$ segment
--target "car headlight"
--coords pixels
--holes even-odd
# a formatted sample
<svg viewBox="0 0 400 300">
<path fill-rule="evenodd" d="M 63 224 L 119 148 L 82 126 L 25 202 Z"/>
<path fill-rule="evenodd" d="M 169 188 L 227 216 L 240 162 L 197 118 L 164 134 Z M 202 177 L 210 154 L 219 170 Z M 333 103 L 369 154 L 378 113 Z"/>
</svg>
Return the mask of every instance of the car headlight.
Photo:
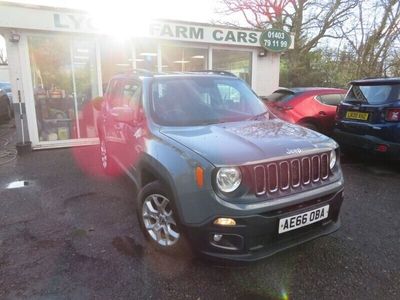
<svg viewBox="0 0 400 300">
<path fill-rule="evenodd" d="M 240 186 L 242 179 L 242 175 L 240 169 L 236 167 L 225 167 L 219 169 L 216 175 L 216 183 L 220 191 L 221 191 L 225 193 L 229 193 L 234 191 Z"/>
<path fill-rule="evenodd" d="M 331 170 L 335 167 L 337 159 L 336 152 L 336 150 L 332 150 L 330 153 L 330 168 Z"/>
</svg>

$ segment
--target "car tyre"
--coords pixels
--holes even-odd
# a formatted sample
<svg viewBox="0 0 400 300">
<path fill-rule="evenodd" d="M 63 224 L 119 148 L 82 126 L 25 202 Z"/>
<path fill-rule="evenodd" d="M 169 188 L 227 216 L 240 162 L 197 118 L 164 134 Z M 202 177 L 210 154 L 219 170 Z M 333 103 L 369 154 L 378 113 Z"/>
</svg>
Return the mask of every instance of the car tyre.
<svg viewBox="0 0 400 300">
<path fill-rule="evenodd" d="M 11 120 L 13 116 L 12 114 L 12 110 L 8 100 L 8 97 L 4 97 L 6 98 L 1 98 L 0 101 L 5 101 L 7 105 L 5 105 L 6 107 L 6 111 L 2 118 L 0 120 L 4 122 L 7 122 Z"/>
<path fill-rule="evenodd" d="M 8 105 L 7 108 L 7 121 L 10 121 L 13 117 L 13 112 L 10 105 Z"/>
<path fill-rule="evenodd" d="M 313 123 L 307 122 L 303 123 L 300 124 L 300 125 L 307 128 L 318 132 L 318 130 L 317 125 L 316 127 Z"/>
<path fill-rule="evenodd" d="M 186 254 L 190 253 L 190 248 L 185 237 L 176 212 L 176 207 L 172 196 L 170 193 L 160 181 L 155 181 L 147 184 L 141 189 L 138 195 L 137 208 L 136 210 L 139 223 L 144 235 L 153 249 L 168 255 Z"/>
</svg>

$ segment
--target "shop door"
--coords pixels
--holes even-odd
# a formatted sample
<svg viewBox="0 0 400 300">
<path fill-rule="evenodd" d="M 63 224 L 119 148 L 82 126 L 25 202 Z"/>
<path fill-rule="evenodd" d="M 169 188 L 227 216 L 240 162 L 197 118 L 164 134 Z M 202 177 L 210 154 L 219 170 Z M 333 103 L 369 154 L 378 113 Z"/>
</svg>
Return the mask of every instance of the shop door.
<svg viewBox="0 0 400 300">
<path fill-rule="evenodd" d="M 79 139 L 83 140 L 97 137 L 96 122 L 98 112 L 93 109 L 91 100 L 98 95 L 99 88 L 96 59 L 96 45 L 94 40 L 73 38 L 65 36 L 30 36 L 28 40 L 30 61 L 35 102 L 35 108 L 38 131 L 38 140 L 42 143 L 50 142 L 55 143 L 61 143 L 71 140 Z"/>
</svg>

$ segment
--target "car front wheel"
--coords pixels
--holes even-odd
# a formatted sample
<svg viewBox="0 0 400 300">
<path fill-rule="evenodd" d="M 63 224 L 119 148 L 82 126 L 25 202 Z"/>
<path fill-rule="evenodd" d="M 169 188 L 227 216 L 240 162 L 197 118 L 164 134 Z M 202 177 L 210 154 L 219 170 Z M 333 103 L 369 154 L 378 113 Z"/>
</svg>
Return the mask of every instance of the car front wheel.
<svg viewBox="0 0 400 300">
<path fill-rule="evenodd" d="M 177 216 L 172 197 L 169 194 L 163 185 L 158 181 L 154 181 L 144 186 L 141 190 L 138 196 L 138 200 L 137 213 L 139 222 L 146 237 L 150 242 L 153 247 L 166 253 L 173 254 L 177 252 L 186 251 L 185 246 L 186 242 L 179 226 L 178 216 Z"/>
</svg>

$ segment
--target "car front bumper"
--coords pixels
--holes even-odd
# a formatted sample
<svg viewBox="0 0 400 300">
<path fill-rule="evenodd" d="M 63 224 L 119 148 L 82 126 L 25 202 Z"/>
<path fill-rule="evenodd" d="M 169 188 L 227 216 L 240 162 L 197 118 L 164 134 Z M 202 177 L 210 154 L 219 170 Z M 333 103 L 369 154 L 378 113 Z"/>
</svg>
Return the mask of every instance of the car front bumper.
<svg viewBox="0 0 400 300">
<path fill-rule="evenodd" d="M 234 261 L 255 261 L 272 255 L 278 252 L 336 231 L 340 226 L 340 219 L 339 215 L 340 209 L 343 199 L 343 189 L 337 192 L 302 203 L 272 211 L 246 216 L 237 217 L 233 216 L 221 216 L 235 219 L 237 225 L 229 227 L 225 227 L 213 224 L 213 221 L 197 226 L 185 226 L 187 235 L 195 251 L 208 257 L 225 260 Z M 278 229 L 280 219 L 303 213 L 324 206 L 329 204 L 329 211 L 328 218 L 317 222 L 285 233 L 279 234 Z M 214 239 L 215 235 L 223 236 L 217 244 Z"/>
<path fill-rule="evenodd" d="M 395 143 L 384 140 L 375 136 L 369 135 L 360 135 L 343 131 L 343 130 L 336 128 L 334 130 L 333 138 L 343 147 L 349 147 L 361 149 L 373 154 L 382 155 L 392 159 L 400 159 L 400 143 Z M 384 152 L 378 151 L 377 148 L 380 145 L 386 145 L 388 149 Z"/>
</svg>

